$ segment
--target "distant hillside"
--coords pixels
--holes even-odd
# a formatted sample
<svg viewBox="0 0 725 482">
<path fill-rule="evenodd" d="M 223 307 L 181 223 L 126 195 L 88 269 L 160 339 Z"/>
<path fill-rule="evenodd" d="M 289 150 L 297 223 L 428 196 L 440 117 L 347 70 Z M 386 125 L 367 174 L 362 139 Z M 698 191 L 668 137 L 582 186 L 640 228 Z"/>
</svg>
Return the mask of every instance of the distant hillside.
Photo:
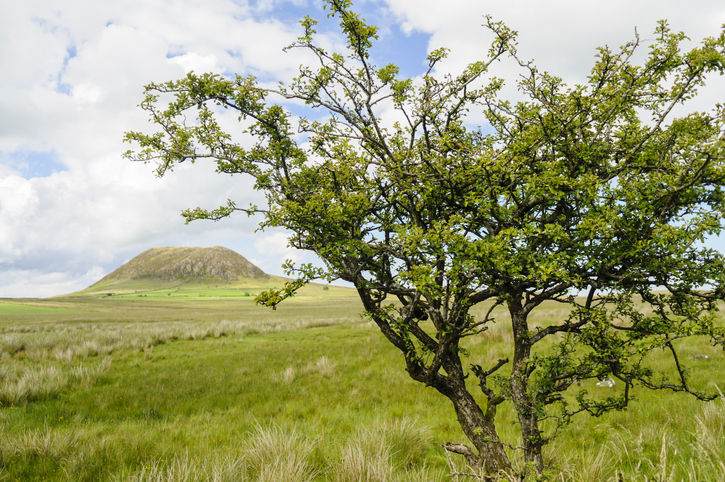
<svg viewBox="0 0 725 482">
<path fill-rule="evenodd" d="M 224 247 L 202 248 L 183 248 L 161 247 L 145 251 L 89 287 L 77 292 L 65 294 L 58 297 L 96 297 L 104 299 L 132 299 L 136 301 L 182 300 L 189 301 L 233 300 L 252 303 L 259 293 L 271 288 L 281 288 L 291 279 L 267 274 L 239 254 Z M 358 295 L 355 291 L 345 287 L 323 285 L 318 283 L 309 283 L 295 296 L 295 300 L 330 299 L 347 299 Z"/>
<path fill-rule="evenodd" d="M 162 247 L 149 249 L 134 258 L 100 280 L 90 287 L 112 281 L 139 280 L 186 281 L 200 281 L 215 278 L 228 281 L 235 281 L 241 278 L 256 279 L 268 279 L 269 276 L 241 255 L 227 248 L 217 246 L 210 248 L 175 247 Z"/>
<path fill-rule="evenodd" d="M 202 289 L 212 289 L 225 288 L 255 292 L 259 289 L 283 285 L 285 279 L 268 275 L 241 255 L 229 249 L 219 246 L 210 248 L 187 248 L 161 247 L 148 250 L 137 256 L 86 289 L 63 296 L 88 296 L 102 293 L 107 296 L 134 293 L 143 293 L 161 290 Z"/>
</svg>

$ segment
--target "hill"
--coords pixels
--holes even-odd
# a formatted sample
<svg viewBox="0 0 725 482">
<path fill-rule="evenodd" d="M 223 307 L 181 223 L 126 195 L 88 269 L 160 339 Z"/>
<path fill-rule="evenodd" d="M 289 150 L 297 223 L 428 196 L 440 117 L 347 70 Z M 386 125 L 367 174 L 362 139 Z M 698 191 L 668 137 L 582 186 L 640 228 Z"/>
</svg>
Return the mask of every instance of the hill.
<svg viewBox="0 0 725 482">
<path fill-rule="evenodd" d="M 261 279 L 269 279 L 268 275 L 241 255 L 227 248 L 217 246 L 210 248 L 178 247 L 162 247 L 149 249 L 134 258 L 100 280 L 92 286 L 111 281 L 134 280 L 193 281 L 216 278 L 220 280 L 235 281 L 240 278 Z"/>
<path fill-rule="evenodd" d="M 263 288 L 281 285 L 285 279 L 268 275 L 241 255 L 227 248 L 217 246 L 210 248 L 178 247 L 163 247 L 148 249 L 89 287 L 70 295 L 77 296 L 104 294 L 113 295 L 159 291 L 177 290 L 191 288 L 197 289 L 212 288 L 243 289 Z"/>
</svg>

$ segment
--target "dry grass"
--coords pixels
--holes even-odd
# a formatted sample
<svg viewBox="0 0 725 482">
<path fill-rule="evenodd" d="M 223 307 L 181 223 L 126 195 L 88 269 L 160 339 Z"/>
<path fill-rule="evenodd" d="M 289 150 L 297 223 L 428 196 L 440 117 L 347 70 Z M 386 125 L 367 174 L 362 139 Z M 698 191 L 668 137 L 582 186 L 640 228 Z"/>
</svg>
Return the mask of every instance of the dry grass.
<svg viewBox="0 0 725 482">
<path fill-rule="evenodd" d="M 5 466 L 13 457 L 25 460 L 35 457 L 42 458 L 50 458 L 58 460 L 67 457 L 69 453 L 77 447 L 80 439 L 77 433 L 69 431 L 60 431 L 46 426 L 42 429 L 30 430 L 19 433 L 11 433 L 0 427 L 0 458 Z"/>
<path fill-rule="evenodd" d="M 403 419 L 395 422 L 376 423 L 371 429 L 363 429 L 359 432 L 357 437 L 346 444 L 333 464 L 334 479 L 339 482 L 385 482 L 394 479 L 395 474 L 404 474 L 403 478 L 408 478 L 415 474 L 419 475 L 423 472 L 430 475 L 428 469 L 417 467 L 412 467 L 412 462 L 421 456 L 424 451 L 429 447 L 431 438 L 429 430 L 416 422 L 408 419 Z"/>
<path fill-rule="evenodd" d="M 397 478 L 397 482 L 443 482 L 451 479 L 447 477 L 440 471 L 433 470 L 427 466 L 423 466 L 404 470 L 406 471 Z"/>
<path fill-rule="evenodd" d="M 600 446 L 597 450 L 582 450 L 574 454 L 564 455 L 566 451 L 553 448 L 549 451 L 558 455 L 551 461 L 553 466 L 559 468 L 555 479 L 564 482 L 578 482 L 619 481 L 618 472 L 642 474 L 642 478 L 637 480 L 662 481 L 676 481 L 674 480 L 725 482 L 725 397 L 721 394 L 720 399 L 703 405 L 700 415 L 695 416 L 695 430 L 691 433 L 694 458 L 683 458 L 681 447 L 674 432 L 668 429 L 644 425 L 633 431 L 621 428 L 617 431 L 611 430 L 612 434 L 610 442 Z"/>
<path fill-rule="evenodd" d="M 389 448 L 382 443 L 371 447 L 365 447 L 359 443 L 351 442 L 342 451 L 338 462 L 335 467 L 335 480 L 339 482 L 387 482 L 392 476 L 394 468 L 390 460 L 390 455 Z"/>
<path fill-rule="evenodd" d="M 335 373 L 336 365 L 328 356 L 322 356 L 316 360 L 313 365 L 309 366 L 308 369 L 309 372 L 315 372 L 324 377 L 328 378 L 332 378 Z"/>
<path fill-rule="evenodd" d="M 280 375 L 280 380 L 284 383 L 289 385 L 293 383 L 296 377 L 296 369 L 292 366 L 287 366 Z"/>
<path fill-rule="evenodd" d="M 294 320 L 265 318 L 249 321 L 237 321 L 223 320 L 219 322 L 192 321 L 174 322 L 92 323 L 58 323 L 0 327 L 0 357 L 12 356 L 21 353 L 30 361 L 39 361 L 52 360 L 64 363 L 77 359 L 83 359 L 100 356 L 106 356 L 118 351 L 130 350 L 141 352 L 153 346 L 176 340 L 199 340 L 235 336 L 239 339 L 248 334 L 264 334 L 337 324 L 350 323 L 350 319 L 330 320 L 321 320 L 310 317 L 302 317 Z"/>
<path fill-rule="evenodd" d="M 245 444 L 245 453 L 255 481 L 264 482 L 305 482 L 315 480 L 316 473 L 312 465 L 310 457 L 316 442 L 301 435 L 296 429 L 288 430 L 282 428 L 277 425 L 257 425 L 254 432 Z"/>
<path fill-rule="evenodd" d="M 561 454 L 557 463 L 558 471 L 556 478 L 557 481 L 568 482 L 598 482 L 611 481 L 616 482 L 616 469 L 620 464 L 621 459 L 617 449 L 610 444 L 606 444 L 598 447 L 598 449 L 594 450 L 583 447 L 581 451 L 569 454 L 565 453 Z"/>
<path fill-rule="evenodd" d="M 87 387 L 96 383 L 99 378 L 111 365 L 111 358 L 104 358 L 101 362 L 92 366 L 85 366 L 81 365 L 64 369 L 54 365 L 37 367 L 30 367 L 26 368 L 17 363 L 8 362 L 0 367 L 0 407 L 17 406 L 27 402 L 52 399 L 58 395 L 60 391 L 71 386 L 78 386 Z"/>
<path fill-rule="evenodd" d="M 198 460 L 192 459 L 187 455 L 180 457 L 174 457 L 170 463 L 164 463 L 157 461 L 144 466 L 137 474 L 116 478 L 115 480 L 134 482 L 194 482 L 199 481 L 222 482 L 247 482 L 245 461 L 241 458 L 211 459 L 204 459 Z"/>
<path fill-rule="evenodd" d="M 719 482 L 725 482 L 725 397 L 720 391 L 720 397 L 717 401 L 708 403 L 703 409 L 701 414 L 695 418 L 696 425 L 693 444 L 698 457 L 698 461 L 691 461 L 689 471 L 691 480 L 711 480 Z"/>
<path fill-rule="evenodd" d="M 194 458 L 186 454 L 162 460 L 148 462 L 131 474 L 115 477 L 114 480 L 148 482 L 225 481 L 284 482 L 309 482 L 321 480 L 344 482 L 439 482 L 446 480 L 443 473 L 424 466 L 405 465 L 405 460 L 412 461 L 410 457 L 420 453 L 421 444 L 428 444 L 430 430 L 416 423 L 405 420 L 392 423 L 379 423 L 370 429 L 361 431 L 355 440 L 343 446 L 323 438 L 311 439 L 304 436 L 294 428 L 288 429 L 272 424 L 265 425 L 257 424 L 241 445 L 239 453 L 224 456 L 212 454 Z M 322 448 L 332 448 L 332 458 L 325 459 L 325 467 L 314 466 L 314 452 Z"/>
</svg>

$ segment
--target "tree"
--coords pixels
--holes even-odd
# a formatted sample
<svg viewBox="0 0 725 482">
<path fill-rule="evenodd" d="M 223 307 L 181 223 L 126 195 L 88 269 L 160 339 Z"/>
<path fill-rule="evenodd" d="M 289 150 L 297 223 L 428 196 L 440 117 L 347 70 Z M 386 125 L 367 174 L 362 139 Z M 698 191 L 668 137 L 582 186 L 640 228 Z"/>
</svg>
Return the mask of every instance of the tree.
<svg viewBox="0 0 725 482">
<path fill-rule="evenodd" d="M 702 243 L 722 230 L 725 211 L 724 105 L 674 118 L 674 113 L 695 96 L 708 74 L 725 70 L 725 32 L 686 52 L 681 47 L 686 38 L 661 21 L 641 63 L 633 61 L 643 42 L 639 37 L 617 50 L 600 47 L 587 83 L 569 88 L 561 80 L 518 58 L 514 31 L 488 18 L 486 25 L 495 38 L 485 60 L 472 63 L 458 76 L 435 77 L 434 69 L 447 56 L 444 48 L 428 55 L 429 68 L 419 80 L 401 79 L 395 65 L 375 66 L 370 55 L 377 31 L 352 10 L 349 0 L 327 0 L 330 16 L 338 18 L 348 46 L 344 54 L 327 52 L 314 42 L 315 21 L 306 16 L 301 22 L 304 33 L 291 48 L 312 51 L 320 65 L 302 68 L 292 84 L 263 89 L 254 78 L 190 74 L 181 80 L 148 85 L 142 106 L 161 130 L 152 135 L 130 131 L 126 138 L 140 147 L 125 154 L 131 160 L 156 163 L 159 177 L 181 162 L 212 159 L 220 173 L 250 175 L 266 196 L 267 206 L 239 207 L 234 201 L 211 211 L 197 208 L 184 211 L 187 221 L 224 218 L 237 211 L 263 214 L 262 227 L 282 227 L 291 231 L 290 246 L 317 253 L 325 267 L 285 265 L 298 278 L 281 289 L 262 293 L 256 301 L 274 307 L 312 279 L 343 280 L 353 284 L 368 315 L 402 354 L 409 377 L 435 389 L 451 401 L 463 431 L 474 447 L 447 445 L 488 474 L 543 472 L 542 447 L 578 412 L 596 415 L 626 407 L 635 388 L 685 392 L 705 401 L 713 397 L 690 386 L 684 361 L 677 353 L 687 337 L 704 337 L 723 347 L 724 333 L 716 316 L 718 301 L 725 297 L 725 258 Z M 468 362 L 462 341 L 482 334 L 492 325 L 496 306 L 507 309 L 513 338 L 510 354 L 487 366 Z M 500 403 L 512 403 L 517 415 L 526 467 L 513 468 L 509 456 L 510 446 L 498 436 L 496 412 Z M 526 100 L 514 103 L 498 98 L 504 81 L 488 75 L 493 62 L 510 57 L 523 69 L 517 86 Z M 247 150 L 217 123 L 216 112 L 229 108 L 251 125 L 242 132 L 257 142 Z M 570 308 L 567 318 L 533 329 L 527 319 L 542 303 L 552 300 Z M 324 115 L 316 120 L 294 118 L 269 98 L 301 100 Z M 616 395 L 601 399 L 576 386 L 584 380 L 610 378 L 618 380 Z M 652 350 L 671 354 L 675 376 L 659 373 L 647 364 Z M 465 119 L 472 108 L 486 113 L 487 129 L 472 128 Z M 471 309 L 479 305 L 488 308 L 484 316 L 472 316 Z M 381 117 L 394 107 L 398 123 Z M 187 125 L 186 116 L 195 111 L 196 121 Z"/>
</svg>

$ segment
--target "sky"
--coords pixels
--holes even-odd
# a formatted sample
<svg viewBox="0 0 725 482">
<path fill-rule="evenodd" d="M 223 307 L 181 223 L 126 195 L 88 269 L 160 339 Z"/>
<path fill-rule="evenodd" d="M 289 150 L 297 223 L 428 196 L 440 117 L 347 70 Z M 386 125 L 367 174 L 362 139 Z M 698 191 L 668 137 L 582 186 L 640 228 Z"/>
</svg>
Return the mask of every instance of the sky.
<svg viewBox="0 0 725 482">
<path fill-rule="evenodd" d="M 0 297 L 49 297 L 83 289 L 145 250 L 156 246 L 223 246 L 234 249 L 268 273 L 282 275 L 282 261 L 314 262 L 313 255 L 288 249 L 284 230 L 255 231 L 257 220 L 241 215 L 217 222 L 197 221 L 186 226 L 179 212 L 188 207 L 216 208 L 232 198 L 240 205 L 263 201 L 248 179 L 215 174 L 212 164 L 181 165 L 170 175 L 157 179 L 152 166 L 130 162 L 121 156 L 130 146 L 122 142 L 125 131 L 154 132 L 139 105 L 145 84 L 182 78 L 188 71 L 254 75 L 264 82 L 289 81 L 301 65 L 311 61 L 302 51 L 282 51 L 302 33 L 298 22 L 305 14 L 319 20 L 320 43 L 339 50 L 343 42 L 333 21 L 327 20 L 320 0 L 62 0 L 0 0 Z M 443 46 L 452 52 L 437 74 L 455 73 L 484 56 L 492 39 L 481 25 L 487 13 L 519 32 L 518 54 L 571 84 L 585 81 L 598 46 L 620 47 L 634 37 L 635 27 L 645 41 L 661 19 L 667 19 L 674 31 L 684 31 L 694 43 L 719 33 L 725 21 L 725 3 L 720 0 L 599 0 L 509 0 L 357 0 L 353 7 L 381 30 L 372 54 L 376 64 L 398 63 L 404 76 L 420 76 L 426 68 L 425 55 Z M 704 110 L 725 99 L 725 81 L 713 78 L 695 105 Z M 515 70 L 504 62 L 494 74 L 509 80 L 509 93 L 515 97 Z"/>
</svg>

